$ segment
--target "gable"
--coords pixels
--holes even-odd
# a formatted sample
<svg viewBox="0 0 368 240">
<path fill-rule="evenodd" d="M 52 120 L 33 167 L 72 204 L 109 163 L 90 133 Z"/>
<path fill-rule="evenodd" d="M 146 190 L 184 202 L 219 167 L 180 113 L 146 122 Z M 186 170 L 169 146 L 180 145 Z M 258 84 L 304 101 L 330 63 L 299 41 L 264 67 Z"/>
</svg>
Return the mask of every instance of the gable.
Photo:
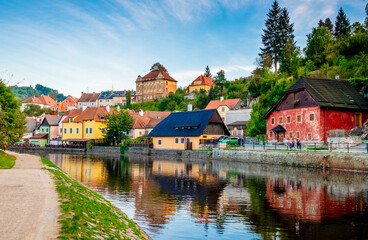
<svg viewBox="0 0 368 240">
<path fill-rule="evenodd" d="M 308 92 L 304 90 L 301 91 L 293 92 L 286 94 L 282 101 L 278 105 L 275 110 L 278 111 L 293 109 L 311 107 L 318 106 L 317 102 L 316 102 Z"/>
</svg>

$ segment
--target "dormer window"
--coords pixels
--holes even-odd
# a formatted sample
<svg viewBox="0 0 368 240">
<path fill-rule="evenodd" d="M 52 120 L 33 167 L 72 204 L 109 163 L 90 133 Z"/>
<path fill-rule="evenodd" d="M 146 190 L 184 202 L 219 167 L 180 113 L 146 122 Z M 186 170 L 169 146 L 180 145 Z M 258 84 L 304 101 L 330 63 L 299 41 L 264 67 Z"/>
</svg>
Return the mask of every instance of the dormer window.
<svg viewBox="0 0 368 240">
<path fill-rule="evenodd" d="M 69 123 L 72 123 L 73 121 L 73 119 L 71 117 L 69 120 Z"/>
</svg>

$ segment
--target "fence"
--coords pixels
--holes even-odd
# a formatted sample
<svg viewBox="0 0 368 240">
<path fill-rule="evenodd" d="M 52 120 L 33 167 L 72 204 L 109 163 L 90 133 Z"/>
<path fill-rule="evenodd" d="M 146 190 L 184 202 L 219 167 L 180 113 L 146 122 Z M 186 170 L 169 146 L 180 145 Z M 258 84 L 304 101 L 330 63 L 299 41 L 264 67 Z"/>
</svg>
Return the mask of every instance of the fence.
<svg viewBox="0 0 368 240">
<path fill-rule="evenodd" d="M 292 144 L 288 143 L 287 144 L 281 143 L 264 143 L 258 144 L 254 142 L 253 143 L 243 144 L 245 145 L 239 148 L 246 150 L 271 150 L 294 151 L 313 151 L 336 152 L 359 153 L 368 153 L 368 143 L 312 143 L 314 142 L 308 143 L 302 143 L 298 144 L 296 143 Z"/>
<path fill-rule="evenodd" d="M 143 148 L 153 148 L 153 143 L 128 143 L 129 148 L 130 147 Z"/>
</svg>

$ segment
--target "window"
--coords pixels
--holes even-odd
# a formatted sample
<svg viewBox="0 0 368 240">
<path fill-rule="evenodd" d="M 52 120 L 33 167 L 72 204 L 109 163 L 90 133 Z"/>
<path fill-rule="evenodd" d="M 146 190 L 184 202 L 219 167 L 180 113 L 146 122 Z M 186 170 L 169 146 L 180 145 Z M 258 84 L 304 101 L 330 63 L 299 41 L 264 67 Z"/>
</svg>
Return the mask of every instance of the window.
<svg viewBox="0 0 368 240">
<path fill-rule="evenodd" d="M 225 112 L 225 107 L 222 107 L 221 110 L 223 112 Z"/>
<path fill-rule="evenodd" d="M 312 139 L 312 134 L 310 133 L 307 134 L 308 141 L 311 141 Z"/>
<path fill-rule="evenodd" d="M 301 115 L 297 115 L 297 122 L 300 123 L 301 123 Z"/>
<path fill-rule="evenodd" d="M 66 134 L 67 129 L 65 127 L 64 130 L 64 134 Z"/>
<path fill-rule="evenodd" d="M 283 122 L 283 118 L 281 117 L 279 117 L 279 124 L 282 124 Z"/>
<path fill-rule="evenodd" d="M 186 138 L 186 142 L 190 142 L 190 138 Z"/>
<path fill-rule="evenodd" d="M 69 123 L 72 123 L 73 119 L 71 117 L 69 120 Z"/>
<path fill-rule="evenodd" d="M 46 130 L 47 133 L 49 129 L 48 128 L 44 129 Z"/>
<path fill-rule="evenodd" d="M 185 142 L 185 138 L 181 138 L 181 144 L 184 144 Z"/>
<path fill-rule="evenodd" d="M 168 85 L 168 81 L 166 81 L 166 85 Z"/>
<path fill-rule="evenodd" d="M 275 123 L 275 119 L 273 118 L 271 118 L 271 124 L 274 125 Z"/>
<path fill-rule="evenodd" d="M 178 144 L 179 143 L 179 139 L 177 138 L 175 138 L 175 144 Z"/>
<path fill-rule="evenodd" d="M 70 128 L 70 134 L 72 134 L 72 128 Z"/>
<path fill-rule="evenodd" d="M 104 128 L 101 129 L 102 134 L 106 134 L 106 129 Z"/>
<path fill-rule="evenodd" d="M 90 128 L 90 134 L 92 134 L 92 128 Z"/>
<path fill-rule="evenodd" d="M 79 128 L 76 128 L 76 134 L 79 134 Z"/>
<path fill-rule="evenodd" d="M 86 128 L 86 134 L 88 134 L 88 128 Z"/>
<path fill-rule="evenodd" d="M 44 128 L 43 129 L 42 127 L 41 132 L 44 132 Z"/>
<path fill-rule="evenodd" d="M 291 139 L 293 137 L 293 133 L 291 132 L 289 132 L 289 138 Z"/>
<path fill-rule="evenodd" d="M 162 145 L 162 140 L 160 138 L 158 141 L 158 145 Z"/>
<path fill-rule="evenodd" d="M 291 123 L 291 116 L 287 116 L 287 123 Z"/>
<path fill-rule="evenodd" d="M 272 139 L 273 135 L 273 132 L 271 130 L 270 132 L 270 136 Z"/>
<path fill-rule="evenodd" d="M 296 138 L 300 139 L 298 138 L 300 138 L 300 133 L 298 132 L 296 132 Z"/>
<path fill-rule="evenodd" d="M 314 113 L 311 113 L 310 116 L 310 121 L 314 121 Z"/>
</svg>

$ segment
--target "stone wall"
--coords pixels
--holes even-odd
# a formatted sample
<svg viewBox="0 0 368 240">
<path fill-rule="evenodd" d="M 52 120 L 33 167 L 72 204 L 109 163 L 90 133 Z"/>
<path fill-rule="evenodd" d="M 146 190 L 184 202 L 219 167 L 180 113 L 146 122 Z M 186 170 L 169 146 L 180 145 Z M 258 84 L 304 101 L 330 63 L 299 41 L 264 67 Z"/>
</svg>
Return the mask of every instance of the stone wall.
<svg viewBox="0 0 368 240">
<path fill-rule="evenodd" d="M 323 153 L 305 152 L 265 151 L 245 151 L 233 150 L 213 149 L 212 159 L 233 160 L 256 163 L 262 163 L 286 165 L 291 166 L 320 167 L 324 164 L 328 167 L 333 169 L 356 170 L 368 171 L 368 154 L 356 154 L 334 153 Z"/>
<path fill-rule="evenodd" d="M 187 158 L 203 158 L 207 159 L 211 154 L 212 156 L 212 152 L 208 151 L 193 151 L 185 150 L 187 151 L 181 150 L 166 150 L 158 149 L 140 148 L 129 148 L 128 150 L 128 154 L 141 154 L 156 155 L 160 155 L 177 156 Z"/>
<path fill-rule="evenodd" d="M 120 154 L 120 147 L 112 147 L 96 146 L 92 146 L 92 148 L 86 151 L 89 153 L 92 152 L 103 152 L 116 153 Z"/>
</svg>

